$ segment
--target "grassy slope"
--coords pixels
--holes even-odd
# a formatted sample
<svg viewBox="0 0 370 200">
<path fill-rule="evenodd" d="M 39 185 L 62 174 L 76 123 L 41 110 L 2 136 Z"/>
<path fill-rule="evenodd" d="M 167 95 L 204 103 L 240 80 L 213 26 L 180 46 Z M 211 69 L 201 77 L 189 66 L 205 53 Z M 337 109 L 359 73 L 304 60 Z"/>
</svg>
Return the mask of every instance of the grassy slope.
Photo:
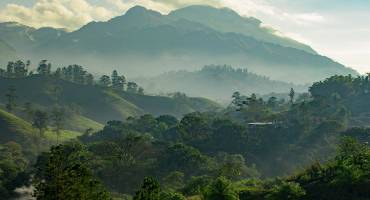
<svg viewBox="0 0 370 200">
<path fill-rule="evenodd" d="M 24 148 L 26 155 L 33 155 L 37 148 L 35 144 L 35 138 L 38 134 L 31 124 L 20 118 L 12 114 L 0 109 L 0 144 L 3 143 L 11 142 L 11 141 L 19 143 Z M 60 141 L 64 141 L 75 138 L 82 134 L 78 132 L 63 130 L 61 133 Z M 53 144 L 56 140 L 56 135 L 52 131 L 50 127 L 49 130 L 45 132 L 44 144 Z"/>
<path fill-rule="evenodd" d="M 78 131 L 79 132 L 83 132 L 88 129 L 91 128 L 96 131 L 99 130 L 101 130 L 104 126 L 104 125 L 93 120 L 88 118 L 81 115 L 75 114 L 70 114 L 66 120 L 64 124 L 65 124 L 65 129 Z"/>
</svg>

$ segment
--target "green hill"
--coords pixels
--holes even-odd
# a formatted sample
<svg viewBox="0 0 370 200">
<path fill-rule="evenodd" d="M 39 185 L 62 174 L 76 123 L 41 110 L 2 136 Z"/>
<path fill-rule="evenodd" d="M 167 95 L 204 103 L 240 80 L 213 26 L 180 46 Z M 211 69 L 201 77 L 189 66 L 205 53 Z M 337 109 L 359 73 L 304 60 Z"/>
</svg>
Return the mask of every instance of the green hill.
<svg viewBox="0 0 370 200">
<path fill-rule="evenodd" d="M 166 93 L 180 91 L 192 96 L 200 96 L 223 102 L 230 102 L 231 94 L 236 91 L 249 95 L 253 93 L 260 94 L 269 94 L 273 92 L 280 93 L 284 93 L 289 92 L 290 88 L 294 88 L 298 92 L 302 92 L 307 91 L 307 86 L 300 85 L 279 81 L 272 80 L 267 77 L 255 74 L 250 72 L 246 69 L 238 68 L 233 68 L 230 66 L 204 66 L 201 70 L 193 71 L 176 71 L 167 73 L 151 78 L 141 78 L 136 81 L 148 91 L 162 92 Z"/>
<path fill-rule="evenodd" d="M 168 97 L 164 97 L 141 95 L 124 92 L 119 92 L 95 86 L 82 85 L 49 77 L 43 77 L 38 75 L 34 75 L 29 77 L 20 79 L 10 79 L 0 78 L 0 93 L 5 94 L 10 86 L 16 88 L 17 103 L 20 107 L 27 102 L 31 102 L 34 107 L 49 110 L 57 103 L 67 109 L 68 117 L 68 128 L 72 130 L 81 131 L 89 128 L 98 129 L 109 120 L 124 120 L 128 117 L 133 116 L 138 116 L 144 114 L 151 114 L 155 115 L 170 114 L 179 117 L 190 112 L 215 110 L 221 108 L 217 104 L 208 100 L 200 98 L 187 98 L 183 100 Z M 4 95 L 0 96 L 0 103 L 5 103 L 6 99 Z M 53 92 L 58 87 L 58 93 Z"/>
<path fill-rule="evenodd" d="M 19 144 L 23 147 L 24 153 L 29 157 L 35 155 L 38 148 L 36 144 L 39 137 L 36 131 L 30 123 L 12 114 L 0 109 L 0 145 L 9 142 L 15 142 Z M 45 138 L 41 139 L 42 144 L 39 148 L 43 149 L 44 148 L 51 144 L 54 144 L 56 141 L 56 136 L 50 129 L 45 132 Z M 75 138 L 82 134 L 74 131 L 63 130 L 61 133 L 61 141 Z"/>
</svg>

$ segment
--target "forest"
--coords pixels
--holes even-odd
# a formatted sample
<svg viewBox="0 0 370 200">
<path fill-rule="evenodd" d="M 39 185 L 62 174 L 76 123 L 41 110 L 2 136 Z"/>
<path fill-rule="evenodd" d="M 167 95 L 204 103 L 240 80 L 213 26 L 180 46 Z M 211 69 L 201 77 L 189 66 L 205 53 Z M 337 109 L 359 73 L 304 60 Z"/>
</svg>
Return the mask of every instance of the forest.
<svg viewBox="0 0 370 200">
<path fill-rule="evenodd" d="M 227 107 L 222 107 L 208 100 L 191 98 L 179 92 L 162 97 L 149 95 L 137 84 L 115 71 L 108 75 L 102 75 L 97 78 L 81 66 L 75 65 L 53 69 L 49 61 L 43 60 L 36 66 L 24 61 L 9 62 L 5 69 L 0 69 L 0 82 L 3 86 L 0 101 L 0 196 L 4 199 L 10 199 L 20 195 L 19 188 L 31 190 L 34 198 L 42 200 L 78 200 L 102 200 L 106 199 L 125 200 L 299 200 L 361 200 L 370 199 L 370 128 L 366 128 L 370 118 L 370 76 L 347 76 L 337 75 L 313 84 L 306 93 L 296 92 L 294 88 L 286 88 L 286 98 L 275 97 L 263 98 L 256 94 L 247 94 L 230 90 L 231 101 Z M 116 102 L 125 102 L 125 107 L 131 109 L 131 113 L 101 116 L 103 112 L 90 107 L 82 107 L 89 101 L 103 102 L 98 107 L 110 108 L 118 114 Z M 31 91 L 37 95 L 33 96 L 22 89 L 21 81 L 35 81 Z M 180 114 L 158 111 L 166 109 L 171 110 L 180 106 L 190 108 Z M 132 104 L 139 101 L 151 102 L 156 109 Z M 80 96 L 79 92 L 69 92 L 81 87 L 88 94 L 95 95 Z M 171 102 L 175 105 L 170 108 L 159 106 L 161 101 Z M 79 105 L 69 103 L 69 99 L 84 102 Z M 50 87 L 40 87 L 46 81 Z M 108 101 L 101 101 L 108 98 L 113 98 Z M 28 70 L 33 67 L 36 71 Z"/>
</svg>

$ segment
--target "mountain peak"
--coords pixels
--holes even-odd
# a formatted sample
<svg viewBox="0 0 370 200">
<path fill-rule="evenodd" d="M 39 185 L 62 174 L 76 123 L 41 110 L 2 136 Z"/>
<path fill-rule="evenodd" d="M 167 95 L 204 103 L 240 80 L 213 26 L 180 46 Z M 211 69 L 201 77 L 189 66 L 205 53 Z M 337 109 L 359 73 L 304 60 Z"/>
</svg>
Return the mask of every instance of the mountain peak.
<svg viewBox="0 0 370 200">
<path fill-rule="evenodd" d="M 130 16 L 147 15 L 161 15 L 160 13 L 156 11 L 150 10 L 142 6 L 135 6 L 131 8 L 126 12 L 125 16 L 126 14 L 126 16 Z"/>
</svg>

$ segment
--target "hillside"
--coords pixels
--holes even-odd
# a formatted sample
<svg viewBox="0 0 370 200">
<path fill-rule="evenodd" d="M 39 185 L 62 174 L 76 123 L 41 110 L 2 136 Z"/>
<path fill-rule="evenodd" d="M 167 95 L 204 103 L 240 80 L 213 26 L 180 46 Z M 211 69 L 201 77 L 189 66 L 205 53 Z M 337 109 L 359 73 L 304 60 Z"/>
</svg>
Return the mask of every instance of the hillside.
<svg viewBox="0 0 370 200">
<path fill-rule="evenodd" d="M 5 63 L 9 60 L 14 59 L 16 56 L 16 51 L 8 44 L 2 40 L 0 38 L 0 62 L 1 64 Z"/>
<path fill-rule="evenodd" d="M 17 103 L 20 106 L 27 102 L 32 102 L 35 107 L 39 107 L 49 109 L 54 105 L 56 101 L 61 105 L 68 108 L 70 115 L 69 126 L 73 127 L 73 130 L 84 130 L 89 127 L 93 128 L 100 127 L 106 122 L 110 120 L 124 120 L 130 116 L 138 116 L 147 113 L 155 115 L 170 114 L 179 117 L 189 112 L 215 110 L 219 108 L 217 104 L 205 99 L 197 98 L 189 98 L 185 101 L 181 101 L 168 97 L 158 97 L 127 93 L 128 92 L 118 92 L 108 89 L 101 88 L 96 86 L 81 85 L 62 80 L 35 75 L 26 78 L 18 79 L 10 79 L 0 78 L 0 93 L 4 95 L 11 85 L 16 89 Z M 59 88 L 58 95 L 52 92 L 55 87 Z M 0 95 L 0 102 L 5 103 L 5 97 Z M 90 126 L 85 125 L 86 123 Z"/>
<path fill-rule="evenodd" d="M 24 153 L 28 156 L 34 156 L 37 150 L 36 143 L 38 136 L 37 132 L 30 123 L 12 114 L 0 109 L 0 145 L 9 142 L 16 142 L 22 146 L 25 152 Z M 45 132 L 45 138 L 43 138 L 43 144 L 48 145 L 54 143 L 56 140 L 56 136 L 50 129 Z M 65 130 L 61 130 L 61 140 L 66 140 L 74 138 L 82 134 L 77 132 Z"/>
<path fill-rule="evenodd" d="M 249 95 L 253 93 L 260 94 L 268 94 L 273 92 L 280 93 L 287 93 L 292 87 L 298 92 L 302 92 L 307 91 L 307 87 L 302 85 L 296 85 L 280 81 L 275 81 L 263 76 L 257 75 L 248 71 L 247 69 L 237 69 L 230 66 L 204 66 L 201 70 L 193 71 L 178 71 L 166 73 L 152 78 L 140 78 L 136 80 L 148 91 L 154 91 L 158 93 L 168 93 L 180 91 L 192 96 L 199 96 L 217 100 L 224 102 L 229 102 L 231 98 L 231 93 L 238 91 L 243 94 Z"/>
</svg>

